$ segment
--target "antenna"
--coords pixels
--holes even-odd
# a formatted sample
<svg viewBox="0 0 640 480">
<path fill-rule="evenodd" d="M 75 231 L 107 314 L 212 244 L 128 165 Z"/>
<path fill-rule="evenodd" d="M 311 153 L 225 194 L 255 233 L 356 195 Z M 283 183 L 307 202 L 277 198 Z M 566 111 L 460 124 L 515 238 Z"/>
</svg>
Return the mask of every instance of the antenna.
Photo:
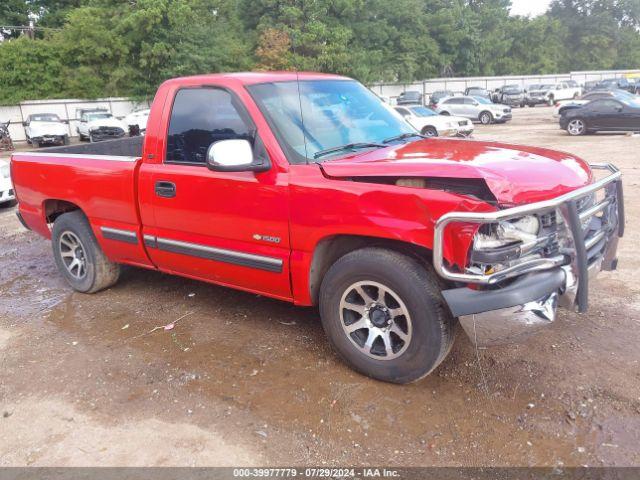
<svg viewBox="0 0 640 480">
<path fill-rule="evenodd" d="M 302 106 L 301 93 L 299 75 L 297 65 L 294 65 L 295 70 L 297 90 L 298 96 L 300 115 L 301 122 L 300 126 L 304 144 L 305 156 L 307 163 L 309 163 L 309 159 L 307 143 L 306 134 L 306 129 L 304 125 L 304 118 Z M 294 62 L 295 60 L 295 34 L 291 33 L 291 41 L 292 51 L 294 55 Z"/>
</svg>

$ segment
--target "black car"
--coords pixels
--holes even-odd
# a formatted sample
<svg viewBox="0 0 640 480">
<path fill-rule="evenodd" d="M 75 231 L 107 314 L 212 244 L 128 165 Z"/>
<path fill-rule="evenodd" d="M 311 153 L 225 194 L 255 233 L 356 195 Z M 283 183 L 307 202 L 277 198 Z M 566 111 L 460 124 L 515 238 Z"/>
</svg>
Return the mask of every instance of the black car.
<svg viewBox="0 0 640 480">
<path fill-rule="evenodd" d="M 419 104 L 422 105 L 423 103 L 423 95 L 418 91 L 405 91 L 400 94 L 397 99 L 397 105 Z"/>
<path fill-rule="evenodd" d="M 512 106 L 524 107 L 525 103 L 525 95 L 523 89 L 518 85 L 506 85 L 496 90 L 493 96 L 493 102 L 502 104 Z"/>
<path fill-rule="evenodd" d="M 430 103 L 429 101 L 430 106 L 435 107 L 443 98 L 454 96 L 454 92 L 447 90 L 441 90 L 433 92 L 430 96 Z"/>
<path fill-rule="evenodd" d="M 610 98 L 595 100 L 579 108 L 568 110 L 560 117 L 560 127 L 565 130 L 571 135 L 575 136 L 602 131 L 640 131 L 640 98 Z"/>
<path fill-rule="evenodd" d="M 480 97 L 485 98 L 491 100 L 491 91 L 490 93 L 487 89 L 480 87 L 467 87 L 464 92 L 464 96 Z"/>
<path fill-rule="evenodd" d="M 618 78 L 606 79 L 598 83 L 595 89 L 598 90 L 613 90 L 618 89 L 625 90 L 631 93 L 636 93 L 636 88 L 635 83 L 631 82 L 627 79 L 623 77 Z"/>
<path fill-rule="evenodd" d="M 593 90 L 577 99 L 562 105 L 558 110 L 558 115 L 563 115 L 565 111 L 572 109 L 583 107 L 588 102 L 600 99 L 616 98 L 620 99 L 631 98 L 634 96 L 625 90 Z"/>
</svg>

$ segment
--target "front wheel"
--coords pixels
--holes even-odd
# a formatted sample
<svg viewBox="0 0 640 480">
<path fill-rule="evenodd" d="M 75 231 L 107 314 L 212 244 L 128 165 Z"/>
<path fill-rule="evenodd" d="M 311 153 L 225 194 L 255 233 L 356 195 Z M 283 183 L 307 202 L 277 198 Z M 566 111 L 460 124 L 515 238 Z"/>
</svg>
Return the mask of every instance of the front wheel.
<svg viewBox="0 0 640 480">
<path fill-rule="evenodd" d="M 493 120 L 493 115 L 489 112 L 485 111 L 480 114 L 479 119 L 481 124 L 486 125 L 490 124 Z"/>
<path fill-rule="evenodd" d="M 580 119 L 574 119 L 570 120 L 567 126 L 567 132 L 572 136 L 580 136 L 585 134 L 587 130 L 584 120 Z"/>
<path fill-rule="evenodd" d="M 437 137 L 438 133 L 436 128 L 432 126 L 426 126 L 421 132 L 424 136 L 429 137 Z"/>
<path fill-rule="evenodd" d="M 52 233 L 52 244 L 54 257 L 57 267 L 67 282 L 73 289 L 83 293 L 93 293 L 109 287 L 117 282 L 120 271 L 119 265 L 108 260 L 104 254 L 93 233 L 86 217 L 79 210 L 60 215 L 55 221 Z"/>
<path fill-rule="evenodd" d="M 443 111 L 439 113 L 441 114 L 439 115 L 448 116 L 451 114 L 447 111 Z"/>
<path fill-rule="evenodd" d="M 446 309 L 433 274 L 412 258 L 396 252 L 380 248 L 366 248 L 349 253 L 338 260 L 328 271 L 321 284 L 319 305 L 323 327 L 334 349 L 356 371 L 379 380 L 402 384 L 419 380 L 435 369 L 447 355 L 453 342 L 455 321 Z"/>
<path fill-rule="evenodd" d="M 548 106 L 553 106 L 555 102 L 555 100 L 553 96 L 550 96 L 547 101 Z"/>
</svg>

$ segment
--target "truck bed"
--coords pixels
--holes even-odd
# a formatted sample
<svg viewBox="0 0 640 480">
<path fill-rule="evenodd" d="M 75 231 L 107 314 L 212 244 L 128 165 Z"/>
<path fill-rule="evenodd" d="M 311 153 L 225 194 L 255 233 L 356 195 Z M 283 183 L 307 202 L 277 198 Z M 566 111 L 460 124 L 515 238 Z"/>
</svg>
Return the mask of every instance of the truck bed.
<svg viewBox="0 0 640 480">
<path fill-rule="evenodd" d="M 60 154 L 83 155 L 97 155 L 114 156 L 137 157 L 141 157 L 142 153 L 144 137 L 140 136 L 129 137 L 93 143 L 83 143 L 72 145 L 61 146 L 35 150 L 34 152 L 43 152 Z"/>
<path fill-rule="evenodd" d="M 137 211 L 136 174 L 141 155 L 143 136 L 110 141 L 42 149 L 30 152 L 17 152 L 12 155 L 11 165 L 13 181 L 19 202 L 19 212 L 26 224 L 34 230 L 50 238 L 49 224 L 53 221 L 50 215 L 56 205 L 62 203 L 70 209 L 79 208 L 87 215 L 98 239 L 100 239 L 100 226 L 127 228 L 137 231 L 140 223 Z"/>
</svg>

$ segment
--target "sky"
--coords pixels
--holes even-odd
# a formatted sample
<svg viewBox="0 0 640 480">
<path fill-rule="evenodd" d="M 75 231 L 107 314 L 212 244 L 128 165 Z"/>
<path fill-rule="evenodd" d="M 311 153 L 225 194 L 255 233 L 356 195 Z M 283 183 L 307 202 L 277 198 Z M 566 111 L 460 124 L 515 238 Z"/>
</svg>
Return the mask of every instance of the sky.
<svg viewBox="0 0 640 480">
<path fill-rule="evenodd" d="M 541 14 L 545 12 L 550 4 L 551 0 L 512 0 L 511 15 L 517 15 L 536 16 Z"/>
</svg>

